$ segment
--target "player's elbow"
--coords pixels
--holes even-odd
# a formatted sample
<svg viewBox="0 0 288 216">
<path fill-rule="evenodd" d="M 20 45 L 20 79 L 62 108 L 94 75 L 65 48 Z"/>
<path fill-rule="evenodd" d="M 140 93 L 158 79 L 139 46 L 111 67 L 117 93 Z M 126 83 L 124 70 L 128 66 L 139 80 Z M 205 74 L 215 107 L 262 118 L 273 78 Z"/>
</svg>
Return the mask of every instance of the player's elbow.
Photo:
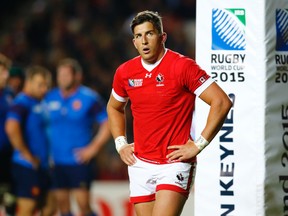
<svg viewBox="0 0 288 216">
<path fill-rule="evenodd" d="M 220 106 L 222 111 L 225 116 L 227 115 L 233 105 L 231 100 L 227 97 L 223 98 L 219 103 L 220 103 L 219 106 Z"/>
</svg>

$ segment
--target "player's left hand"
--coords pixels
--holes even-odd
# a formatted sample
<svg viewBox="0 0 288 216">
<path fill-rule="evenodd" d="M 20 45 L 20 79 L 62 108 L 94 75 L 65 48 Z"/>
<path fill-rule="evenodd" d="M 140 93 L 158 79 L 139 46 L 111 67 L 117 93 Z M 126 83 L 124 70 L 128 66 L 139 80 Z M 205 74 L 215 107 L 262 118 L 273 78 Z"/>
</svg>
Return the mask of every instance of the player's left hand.
<svg viewBox="0 0 288 216">
<path fill-rule="evenodd" d="M 191 159 L 197 155 L 200 151 L 194 143 L 195 142 L 189 139 L 186 144 L 182 145 L 177 145 L 169 146 L 168 149 L 173 150 L 175 150 L 166 156 L 169 161 L 183 161 Z"/>
</svg>

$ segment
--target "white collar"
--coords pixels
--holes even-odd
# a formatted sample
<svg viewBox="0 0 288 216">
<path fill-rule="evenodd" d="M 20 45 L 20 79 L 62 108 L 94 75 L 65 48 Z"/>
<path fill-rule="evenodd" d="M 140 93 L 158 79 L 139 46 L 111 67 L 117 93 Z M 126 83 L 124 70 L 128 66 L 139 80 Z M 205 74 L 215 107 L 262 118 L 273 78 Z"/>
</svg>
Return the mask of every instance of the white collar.
<svg viewBox="0 0 288 216">
<path fill-rule="evenodd" d="M 141 59 L 142 66 L 148 71 L 150 72 L 159 65 L 162 60 L 166 54 L 167 53 L 167 49 L 165 47 L 165 52 L 161 59 L 159 60 L 153 64 L 148 64 L 144 62 L 142 58 Z"/>
</svg>

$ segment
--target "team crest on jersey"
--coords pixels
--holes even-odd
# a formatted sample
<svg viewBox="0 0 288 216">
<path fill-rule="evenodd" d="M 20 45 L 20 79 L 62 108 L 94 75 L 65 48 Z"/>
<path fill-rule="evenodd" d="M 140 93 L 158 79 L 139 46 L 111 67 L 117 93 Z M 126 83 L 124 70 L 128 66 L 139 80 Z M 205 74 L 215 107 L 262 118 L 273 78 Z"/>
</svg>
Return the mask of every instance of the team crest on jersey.
<svg viewBox="0 0 288 216">
<path fill-rule="evenodd" d="M 130 87 L 139 87 L 143 85 L 143 79 L 128 79 L 128 83 Z"/>
<path fill-rule="evenodd" d="M 73 101 L 73 102 L 72 106 L 74 110 L 79 110 L 82 106 L 82 102 L 80 100 L 77 100 Z"/>
<path fill-rule="evenodd" d="M 156 80 L 158 84 L 155 86 L 164 86 L 164 82 L 163 84 L 164 80 L 164 76 L 160 73 L 156 76 Z"/>
</svg>

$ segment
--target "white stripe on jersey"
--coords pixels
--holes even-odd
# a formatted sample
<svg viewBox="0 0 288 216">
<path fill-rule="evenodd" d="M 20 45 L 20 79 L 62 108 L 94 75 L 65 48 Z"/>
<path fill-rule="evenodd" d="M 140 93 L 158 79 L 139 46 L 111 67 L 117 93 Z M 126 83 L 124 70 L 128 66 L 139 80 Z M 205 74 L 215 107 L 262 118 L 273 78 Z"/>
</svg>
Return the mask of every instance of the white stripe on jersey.
<svg viewBox="0 0 288 216">
<path fill-rule="evenodd" d="M 194 94 L 198 96 L 198 98 L 200 94 L 209 86 L 214 82 L 214 81 L 211 77 L 207 80 L 200 86 L 194 91 Z"/>
<path fill-rule="evenodd" d="M 113 88 L 112 90 L 112 94 L 117 101 L 121 102 L 125 102 L 129 99 L 127 98 L 125 98 L 118 95 L 114 90 Z"/>
</svg>

